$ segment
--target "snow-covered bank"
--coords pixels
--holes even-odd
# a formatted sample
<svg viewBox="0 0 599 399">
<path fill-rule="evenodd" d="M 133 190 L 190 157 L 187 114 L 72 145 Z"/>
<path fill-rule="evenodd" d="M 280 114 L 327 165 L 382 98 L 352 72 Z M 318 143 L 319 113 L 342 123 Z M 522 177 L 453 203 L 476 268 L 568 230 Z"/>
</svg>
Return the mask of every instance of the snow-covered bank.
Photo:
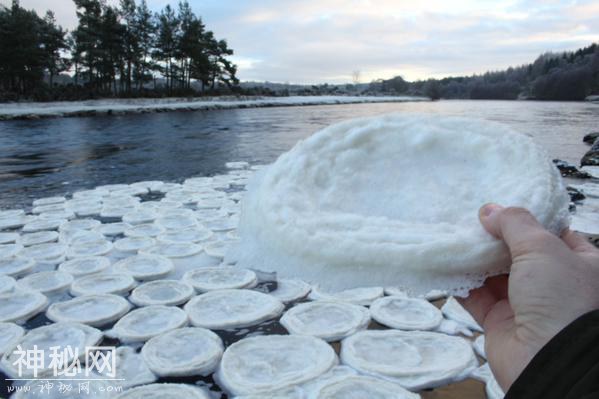
<svg viewBox="0 0 599 399">
<path fill-rule="evenodd" d="M 208 110 L 221 109 L 268 107 L 344 104 L 367 103 L 378 103 L 420 101 L 430 101 L 426 98 L 406 96 L 293 96 L 291 97 L 231 97 L 197 98 L 139 99 L 122 99 L 96 100 L 69 102 L 29 103 L 9 103 L 0 105 L 0 120 L 23 119 L 36 119 L 46 117 L 64 117 L 87 116 L 110 114 L 142 113 L 155 112 Z"/>
</svg>

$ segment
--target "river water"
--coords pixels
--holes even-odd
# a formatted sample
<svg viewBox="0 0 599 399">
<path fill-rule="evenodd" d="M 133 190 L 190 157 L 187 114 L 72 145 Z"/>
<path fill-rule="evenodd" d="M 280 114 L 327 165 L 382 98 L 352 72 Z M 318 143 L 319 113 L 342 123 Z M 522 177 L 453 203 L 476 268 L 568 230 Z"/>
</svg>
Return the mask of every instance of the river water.
<svg viewBox="0 0 599 399">
<path fill-rule="evenodd" d="M 226 161 L 247 161 L 253 164 L 270 163 L 299 140 L 330 124 L 351 118 L 393 113 L 426 113 L 473 117 L 501 122 L 535 138 L 548 152 L 550 156 L 577 163 L 588 148 L 582 142 L 582 135 L 599 128 L 599 105 L 586 103 L 493 101 L 453 101 L 314 106 L 242 109 L 69 118 L 5 121 L 0 124 L 0 208 L 29 206 L 32 199 L 71 192 L 110 183 L 129 183 L 142 180 L 179 181 L 191 176 L 223 173 Z"/>
</svg>

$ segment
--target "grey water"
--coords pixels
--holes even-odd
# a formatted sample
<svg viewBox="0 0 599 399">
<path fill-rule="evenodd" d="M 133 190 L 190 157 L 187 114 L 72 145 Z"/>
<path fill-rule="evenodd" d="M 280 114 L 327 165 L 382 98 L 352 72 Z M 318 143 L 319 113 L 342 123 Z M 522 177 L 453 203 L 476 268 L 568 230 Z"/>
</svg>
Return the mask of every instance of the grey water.
<svg viewBox="0 0 599 399">
<path fill-rule="evenodd" d="M 130 183 L 142 180 L 180 181 L 188 177 L 223 173 L 226 161 L 247 161 L 253 164 L 270 163 L 300 140 L 329 124 L 356 117 L 374 116 L 389 113 L 423 113 L 480 118 L 504 123 L 534 138 L 551 156 L 577 164 L 587 148 L 582 142 L 582 136 L 593 130 L 599 130 L 599 105 L 578 102 L 464 101 L 447 101 L 341 105 L 240 109 L 68 118 L 5 121 L 0 123 L 0 208 L 28 207 L 35 198 L 67 194 L 82 189 L 110 183 Z"/>
</svg>

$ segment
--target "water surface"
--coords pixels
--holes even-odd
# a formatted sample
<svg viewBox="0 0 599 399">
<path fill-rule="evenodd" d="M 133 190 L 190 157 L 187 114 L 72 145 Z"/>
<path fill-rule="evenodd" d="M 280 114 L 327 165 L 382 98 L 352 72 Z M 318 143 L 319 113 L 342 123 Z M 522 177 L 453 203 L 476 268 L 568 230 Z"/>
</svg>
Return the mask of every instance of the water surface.
<svg viewBox="0 0 599 399">
<path fill-rule="evenodd" d="M 587 103 L 491 101 L 453 101 L 363 104 L 241 109 L 89 117 L 7 121 L 0 123 L 0 208 L 29 206 L 32 199 L 71 192 L 110 183 L 129 183 L 142 180 L 157 180 L 178 181 L 191 176 L 216 174 L 224 172 L 224 163 L 231 160 L 246 161 L 256 164 L 270 163 L 300 140 L 327 125 L 354 117 L 371 116 L 394 112 L 424 113 L 476 117 L 505 123 L 535 138 L 554 157 L 577 163 L 588 147 L 582 143 L 582 135 L 598 129 L 599 105 Z"/>
</svg>

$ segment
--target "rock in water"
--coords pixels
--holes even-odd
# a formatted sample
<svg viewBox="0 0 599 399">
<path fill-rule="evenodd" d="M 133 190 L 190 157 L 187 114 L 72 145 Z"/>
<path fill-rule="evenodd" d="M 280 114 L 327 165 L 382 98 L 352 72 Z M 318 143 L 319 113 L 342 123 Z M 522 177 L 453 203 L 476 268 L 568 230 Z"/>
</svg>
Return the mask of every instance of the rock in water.
<svg viewBox="0 0 599 399">
<path fill-rule="evenodd" d="M 510 255 L 504 245 L 486 232 L 478 222 L 478 210 L 483 203 L 494 202 L 507 206 L 522 206 L 531 210 L 544 226 L 556 233 L 567 225 L 569 199 L 558 172 L 546 155 L 530 138 L 491 122 L 433 116 L 388 115 L 381 117 L 353 120 L 330 126 L 301 142 L 271 165 L 257 172 L 244 196 L 239 228 L 240 244 L 226 255 L 238 260 L 241 267 L 278 272 L 280 277 L 299 278 L 310 283 L 318 283 L 325 291 L 335 291 L 362 286 L 391 286 L 406 287 L 415 295 L 424 294 L 433 289 L 447 290 L 451 294 L 463 294 L 482 283 L 487 276 L 506 272 Z"/>
<path fill-rule="evenodd" d="M 581 161 L 581 166 L 598 166 L 599 164 L 599 140 L 596 140 L 589 151 L 584 155 Z"/>
<path fill-rule="evenodd" d="M 583 142 L 584 142 L 591 145 L 599 138 L 599 132 L 592 132 L 588 134 L 586 134 L 583 138 Z"/>
<path fill-rule="evenodd" d="M 582 178 L 580 179 L 592 178 L 592 175 L 584 171 L 579 170 L 577 167 L 565 161 L 557 159 L 552 160 L 556 166 L 559 170 L 562 176 L 565 177 Z"/>
</svg>

